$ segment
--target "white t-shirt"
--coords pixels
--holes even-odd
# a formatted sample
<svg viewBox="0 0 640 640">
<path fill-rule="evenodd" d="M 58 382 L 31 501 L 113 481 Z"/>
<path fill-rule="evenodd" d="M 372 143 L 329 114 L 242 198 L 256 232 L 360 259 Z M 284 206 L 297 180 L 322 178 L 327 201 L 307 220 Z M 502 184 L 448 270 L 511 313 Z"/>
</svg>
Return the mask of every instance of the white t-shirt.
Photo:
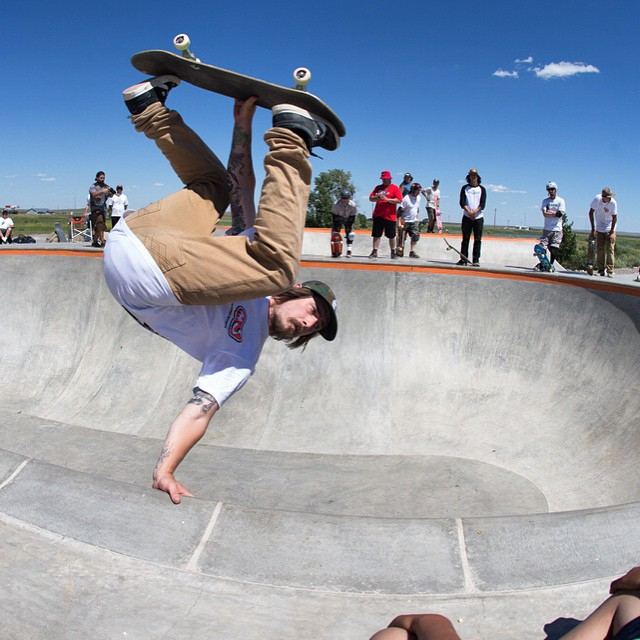
<svg viewBox="0 0 640 640">
<path fill-rule="evenodd" d="M 565 202 L 563 198 L 557 196 L 553 198 L 548 197 L 543 200 L 541 206 L 541 210 L 544 214 L 545 212 L 554 213 L 561 212 L 566 213 Z M 560 231 L 562 228 L 562 217 L 548 217 L 544 216 L 544 230 L 549 231 Z"/>
<path fill-rule="evenodd" d="M 128 200 L 125 194 L 123 192 L 120 196 L 116 193 L 115 195 L 111 196 L 107 202 L 108 206 L 112 206 L 112 216 L 117 217 L 122 217 L 125 211 L 128 206 Z"/>
<path fill-rule="evenodd" d="M 9 217 L 5 218 L 1 216 L 0 217 L 0 229 L 4 230 L 9 228 L 14 227 L 14 225 L 13 220 Z"/>
<path fill-rule="evenodd" d="M 161 271 L 147 250 L 126 224 L 126 218 L 122 218 L 110 234 L 104 253 L 104 272 L 107 285 L 116 299 L 140 321 L 202 363 L 196 386 L 211 394 L 220 406 L 245 384 L 254 371 L 263 346 L 269 334 L 268 319 L 269 298 L 260 298 L 242 302 L 219 305 L 182 305 L 175 297 Z M 243 233 L 253 239 L 253 229 Z"/>
<path fill-rule="evenodd" d="M 423 191 L 427 199 L 426 203 L 426 207 L 436 209 L 439 201 L 440 196 L 440 192 L 439 188 L 435 189 L 432 187 L 430 187 Z"/>
<path fill-rule="evenodd" d="M 413 196 L 409 194 L 403 198 L 400 206 L 402 219 L 406 222 L 414 222 L 419 220 L 419 207 L 421 200 L 421 196 Z"/>
<path fill-rule="evenodd" d="M 617 216 L 617 201 L 612 197 L 609 203 L 603 203 L 601 194 L 596 195 L 591 203 L 590 208 L 594 210 L 595 225 L 596 231 L 604 233 L 610 231 L 612 223 L 613 216 Z"/>
</svg>

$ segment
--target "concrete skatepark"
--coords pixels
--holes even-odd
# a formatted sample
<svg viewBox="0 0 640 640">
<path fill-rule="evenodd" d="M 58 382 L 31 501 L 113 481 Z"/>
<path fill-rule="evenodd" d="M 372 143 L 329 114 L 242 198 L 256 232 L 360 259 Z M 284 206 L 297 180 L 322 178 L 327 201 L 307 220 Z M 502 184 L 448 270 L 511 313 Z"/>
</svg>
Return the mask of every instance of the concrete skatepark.
<svg viewBox="0 0 640 640">
<path fill-rule="evenodd" d="M 217 414 L 207 435 L 179 468 L 178 478 L 197 496 L 175 507 L 166 494 L 150 489 L 150 476 L 169 424 L 188 398 L 199 365 L 165 341 L 141 329 L 111 298 L 102 279 L 101 251 L 63 245 L 2 248 L 0 262 L 5 275 L 0 433 L 0 555 L 3 578 L 0 613 L 6 638 L 113 638 L 364 639 L 401 613 L 440 612 L 451 617 L 463 639 L 556 637 L 564 617 L 581 619 L 606 596 L 609 581 L 639 563 L 640 481 L 637 471 L 639 458 L 640 290 L 629 275 L 608 280 L 561 272 L 549 276 L 532 272 L 531 242 L 484 240 L 482 269 L 455 268 L 456 257 L 437 236 L 420 240 L 420 260 L 389 261 L 383 240 L 378 261 L 369 261 L 370 237 L 358 235 L 352 261 L 328 259 L 328 234 L 307 233 L 300 279 L 319 278 L 329 282 L 338 296 L 340 331 L 335 343 L 314 340 L 302 355 L 269 340 L 252 381 Z"/>
</svg>

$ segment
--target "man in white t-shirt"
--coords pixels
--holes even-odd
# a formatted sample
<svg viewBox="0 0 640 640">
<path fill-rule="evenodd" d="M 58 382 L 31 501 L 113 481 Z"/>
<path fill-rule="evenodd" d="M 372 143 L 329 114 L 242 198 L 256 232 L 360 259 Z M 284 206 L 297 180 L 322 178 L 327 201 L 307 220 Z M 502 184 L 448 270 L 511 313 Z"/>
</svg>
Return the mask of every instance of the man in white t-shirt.
<svg viewBox="0 0 640 640">
<path fill-rule="evenodd" d="M 422 190 L 422 194 L 426 196 L 426 209 L 428 217 L 428 222 L 427 233 L 435 233 L 434 228 L 437 221 L 439 233 L 442 233 L 441 215 L 438 219 L 438 213 L 440 209 L 440 198 L 439 181 L 438 179 L 434 179 L 431 187 Z"/>
<path fill-rule="evenodd" d="M 589 211 L 589 218 L 591 226 L 591 234 L 596 236 L 596 267 L 601 276 L 605 276 L 605 253 L 606 255 L 606 274 L 609 278 L 614 276 L 615 250 L 615 243 L 616 237 L 615 230 L 617 222 L 617 203 L 614 197 L 615 193 L 608 187 L 604 187 L 599 195 L 595 196 L 591 203 Z"/>
<path fill-rule="evenodd" d="M 419 223 L 419 209 L 421 201 L 420 193 L 422 189 L 420 184 L 415 182 L 411 184 L 409 193 L 403 198 L 399 208 L 399 216 L 398 221 L 399 225 L 403 230 L 402 238 L 410 237 L 410 252 L 409 257 L 416 258 L 420 257 L 415 251 L 416 245 L 420 238 Z M 404 255 L 404 247 L 402 246 L 400 251 L 399 255 Z"/>
<path fill-rule="evenodd" d="M 116 193 L 107 200 L 107 207 L 108 205 L 111 221 L 111 229 L 113 229 L 128 208 L 129 205 L 127 196 L 123 192 L 123 185 L 117 185 L 116 189 Z"/>
<path fill-rule="evenodd" d="M 237 235 L 212 237 L 213 230 L 231 200 L 236 207 L 253 206 L 253 193 L 241 193 L 254 183 L 251 162 L 251 130 L 256 98 L 235 102 L 233 140 L 228 170 L 179 115 L 163 106 L 169 91 L 181 82 L 174 76 L 161 76 L 126 89 L 123 94 L 133 125 L 156 143 L 187 188 L 123 217 L 110 234 L 104 253 L 104 277 L 113 296 L 139 323 L 167 339 L 203 364 L 191 398 L 170 427 L 153 475 L 153 487 L 168 493 L 175 504 L 190 492 L 174 478 L 175 469 L 205 433 L 214 414 L 252 375 L 267 336 L 283 341 L 291 348 L 304 347 L 316 334 L 333 341 L 337 332 L 335 295 L 326 284 L 314 280 L 291 286 L 298 269 L 311 172 L 308 157 L 313 146 L 336 149 L 339 135 L 311 115 L 274 107 L 274 127 L 264 136 L 270 149 L 265 158 L 266 176 L 257 214 L 245 218 L 252 227 Z"/>
<path fill-rule="evenodd" d="M 14 228 L 14 224 L 13 220 L 9 217 L 8 212 L 5 208 L 2 212 L 2 215 L 0 219 L 0 241 L 3 244 L 10 244 L 13 242 L 12 237 L 12 232 Z"/>
<path fill-rule="evenodd" d="M 546 249 L 548 248 L 550 256 L 549 261 L 552 266 L 557 258 L 563 235 L 562 216 L 566 211 L 565 200 L 557 195 L 557 184 L 551 180 L 546 186 L 548 197 L 542 200 L 541 209 L 544 219 L 544 223 L 542 232 L 539 243 Z M 541 264 L 537 264 L 535 269 L 542 269 Z"/>
</svg>

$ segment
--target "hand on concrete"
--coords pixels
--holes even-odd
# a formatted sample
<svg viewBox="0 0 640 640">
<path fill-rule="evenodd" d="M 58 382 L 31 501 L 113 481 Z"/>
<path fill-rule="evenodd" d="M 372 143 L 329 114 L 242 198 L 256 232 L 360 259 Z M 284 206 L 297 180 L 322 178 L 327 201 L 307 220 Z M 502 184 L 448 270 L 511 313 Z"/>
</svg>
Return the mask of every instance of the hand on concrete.
<svg viewBox="0 0 640 640">
<path fill-rule="evenodd" d="M 153 488 L 167 492 L 170 496 L 171 499 L 174 504 L 181 504 L 181 496 L 193 497 L 193 494 L 176 480 L 175 479 L 172 474 L 165 474 L 161 476 L 155 477 L 152 486 Z"/>
</svg>

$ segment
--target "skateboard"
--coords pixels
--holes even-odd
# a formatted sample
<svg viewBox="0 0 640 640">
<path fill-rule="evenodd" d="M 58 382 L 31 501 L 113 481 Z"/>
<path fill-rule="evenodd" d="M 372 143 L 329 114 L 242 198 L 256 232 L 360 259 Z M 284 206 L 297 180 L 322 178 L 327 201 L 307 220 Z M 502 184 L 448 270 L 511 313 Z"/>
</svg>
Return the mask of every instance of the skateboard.
<svg viewBox="0 0 640 640">
<path fill-rule="evenodd" d="M 68 241 L 67 237 L 62 228 L 59 222 L 56 222 L 54 226 L 54 232 L 57 238 L 58 242 L 66 242 Z"/>
<path fill-rule="evenodd" d="M 406 239 L 406 235 L 405 228 L 403 225 L 398 224 L 397 233 L 396 250 L 396 254 L 399 258 L 404 256 L 404 247 Z"/>
<path fill-rule="evenodd" d="M 442 238 L 447 246 L 447 251 L 452 250 L 458 254 L 462 260 L 464 260 L 467 264 L 471 264 L 471 261 L 457 249 L 448 242 L 446 238 Z"/>
<path fill-rule="evenodd" d="M 551 264 L 547 256 L 546 250 L 544 246 L 540 244 L 536 244 L 534 247 L 534 255 L 538 257 L 541 271 L 550 272 L 556 271 L 555 269 Z"/>
<path fill-rule="evenodd" d="M 590 234 L 588 240 L 587 255 L 587 259 L 586 268 L 588 275 L 592 276 L 594 271 L 594 267 L 596 250 L 596 239 L 594 234 Z"/>
<path fill-rule="evenodd" d="M 181 51 L 181 55 L 161 50 L 150 50 L 137 53 L 132 56 L 131 63 L 137 70 L 152 76 L 171 74 L 192 85 L 233 98 L 244 100 L 252 96 L 257 96 L 257 106 L 270 109 L 279 104 L 292 104 L 309 111 L 331 123 L 341 137 L 346 136 L 346 128 L 334 111 L 318 97 L 307 91 L 306 86 L 311 78 L 311 72 L 302 66 L 294 70 L 293 75 L 295 86 L 291 88 L 282 86 L 228 70 L 200 62 L 189 49 L 190 41 L 186 34 L 180 34 L 174 38 L 174 46 Z"/>
<path fill-rule="evenodd" d="M 343 249 L 342 237 L 340 232 L 333 232 L 331 235 L 331 254 L 333 258 L 341 257 Z"/>
</svg>

